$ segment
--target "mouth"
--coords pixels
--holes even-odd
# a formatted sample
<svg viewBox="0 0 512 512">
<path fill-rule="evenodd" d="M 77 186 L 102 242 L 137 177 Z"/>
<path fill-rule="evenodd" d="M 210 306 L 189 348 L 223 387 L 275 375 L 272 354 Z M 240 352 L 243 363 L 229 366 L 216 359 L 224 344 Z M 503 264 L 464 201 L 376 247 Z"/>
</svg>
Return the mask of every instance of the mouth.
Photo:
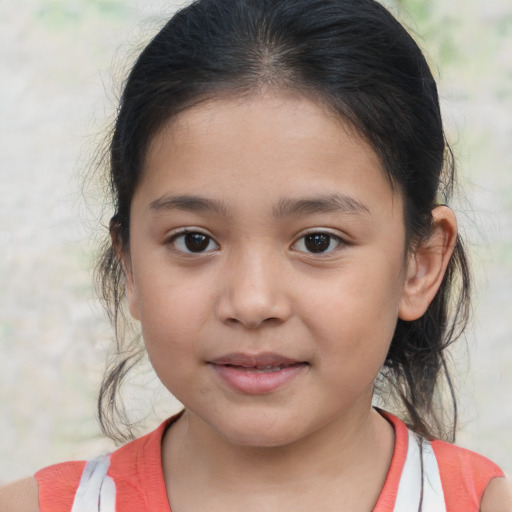
<svg viewBox="0 0 512 512">
<path fill-rule="evenodd" d="M 293 380 L 301 374 L 310 366 L 307 362 L 289 358 L 278 354 L 269 353 L 253 355 L 234 353 L 207 362 L 223 383 L 233 390 L 241 393 L 253 395 L 270 393 L 276 391 Z"/>
<path fill-rule="evenodd" d="M 262 373 L 268 373 L 280 371 L 284 369 L 304 364 L 306 363 L 296 362 L 298 363 L 288 364 L 271 365 L 261 366 L 248 366 L 250 367 L 236 365 L 226 364 L 222 366 L 224 366 L 233 368 L 237 369 L 237 368 L 247 372 Z"/>
<path fill-rule="evenodd" d="M 275 353 L 246 354 L 244 353 L 231 353 L 212 360 L 208 363 L 227 366 L 262 369 L 270 369 L 280 367 L 285 367 L 305 363 L 305 361 L 301 361 L 294 359 Z"/>
</svg>

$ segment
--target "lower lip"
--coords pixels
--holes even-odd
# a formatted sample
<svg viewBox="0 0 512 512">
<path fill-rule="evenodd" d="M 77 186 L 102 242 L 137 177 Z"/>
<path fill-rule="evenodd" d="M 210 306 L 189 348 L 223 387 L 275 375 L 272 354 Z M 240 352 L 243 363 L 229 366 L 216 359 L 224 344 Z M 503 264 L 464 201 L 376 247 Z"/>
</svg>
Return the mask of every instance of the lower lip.
<svg viewBox="0 0 512 512">
<path fill-rule="evenodd" d="M 231 388 L 239 392 L 255 395 L 260 394 L 267 394 L 277 390 L 294 379 L 310 366 L 306 363 L 299 363 L 294 365 L 285 367 L 281 369 L 272 371 L 257 371 L 250 369 L 237 366 L 231 366 L 211 364 L 212 367 L 224 382 Z"/>
</svg>

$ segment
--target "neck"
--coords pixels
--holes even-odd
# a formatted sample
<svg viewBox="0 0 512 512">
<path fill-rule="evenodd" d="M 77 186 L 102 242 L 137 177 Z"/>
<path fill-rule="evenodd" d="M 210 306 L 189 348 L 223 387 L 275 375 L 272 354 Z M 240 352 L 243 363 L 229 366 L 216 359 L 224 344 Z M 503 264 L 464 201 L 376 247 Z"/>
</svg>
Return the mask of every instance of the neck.
<svg viewBox="0 0 512 512">
<path fill-rule="evenodd" d="M 250 502 L 251 496 L 266 500 L 267 504 L 278 495 L 284 500 L 296 499 L 306 495 L 309 490 L 325 489 L 331 483 L 346 498 L 347 493 L 358 488 L 362 480 L 366 482 L 374 475 L 377 482 L 371 500 L 376 501 L 389 467 L 393 449 L 393 431 L 387 421 L 371 408 L 367 408 L 355 414 L 348 414 L 300 440 L 283 446 L 271 447 L 246 446 L 229 442 L 188 410 L 169 431 L 164 441 L 163 450 L 164 471 L 170 496 L 179 497 L 176 491 L 182 484 L 195 489 L 215 489 L 215 495 L 225 494 L 233 499 L 235 494 L 243 497 L 246 503 Z"/>
</svg>

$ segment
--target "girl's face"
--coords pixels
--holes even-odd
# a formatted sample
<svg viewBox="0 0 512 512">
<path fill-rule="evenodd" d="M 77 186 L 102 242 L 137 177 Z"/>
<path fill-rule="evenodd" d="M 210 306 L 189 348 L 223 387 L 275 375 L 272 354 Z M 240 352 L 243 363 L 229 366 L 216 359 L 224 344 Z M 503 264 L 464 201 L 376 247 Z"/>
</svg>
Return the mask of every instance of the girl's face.
<svg viewBox="0 0 512 512">
<path fill-rule="evenodd" d="M 280 446 L 369 413 L 374 381 L 383 364 L 404 298 L 405 237 L 402 199 L 392 191 L 373 149 L 320 105 L 292 93 L 269 93 L 246 100 L 217 99 L 190 109 L 156 136 L 148 151 L 144 174 L 132 200 L 127 290 L 131 313 L 140 321 L 149 356 L 161 381 L 187 408 L 190 420 L 234 443 L 253 446 Z"/>
</svg>

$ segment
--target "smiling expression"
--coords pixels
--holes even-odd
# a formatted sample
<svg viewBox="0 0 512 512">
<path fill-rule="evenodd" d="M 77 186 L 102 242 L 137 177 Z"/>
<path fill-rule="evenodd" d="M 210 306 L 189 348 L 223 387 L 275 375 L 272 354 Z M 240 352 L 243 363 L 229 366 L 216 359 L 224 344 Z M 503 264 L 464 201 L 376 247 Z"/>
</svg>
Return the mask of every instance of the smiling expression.
<svg viewBox="0 0 512 512">
<path fill-rule="evenodd" d="M 148 151 L 144 171 L 131 205 L 127 292 L 131 314 L 140 320 L 149 357 L 162 383 L 186 406 L 190 418 L 231 442 L 257 446 L 281 446 L 364 413 L 370 409 L 374 381 L 384 362 L 403 300 L 405 238 L 402 199 L 391 187 L 372 148 L 321 105 L 297 95 L 282 92 L 243 99 L 216 99 L 187 110 L 154 137 Z"/>
</svg>

